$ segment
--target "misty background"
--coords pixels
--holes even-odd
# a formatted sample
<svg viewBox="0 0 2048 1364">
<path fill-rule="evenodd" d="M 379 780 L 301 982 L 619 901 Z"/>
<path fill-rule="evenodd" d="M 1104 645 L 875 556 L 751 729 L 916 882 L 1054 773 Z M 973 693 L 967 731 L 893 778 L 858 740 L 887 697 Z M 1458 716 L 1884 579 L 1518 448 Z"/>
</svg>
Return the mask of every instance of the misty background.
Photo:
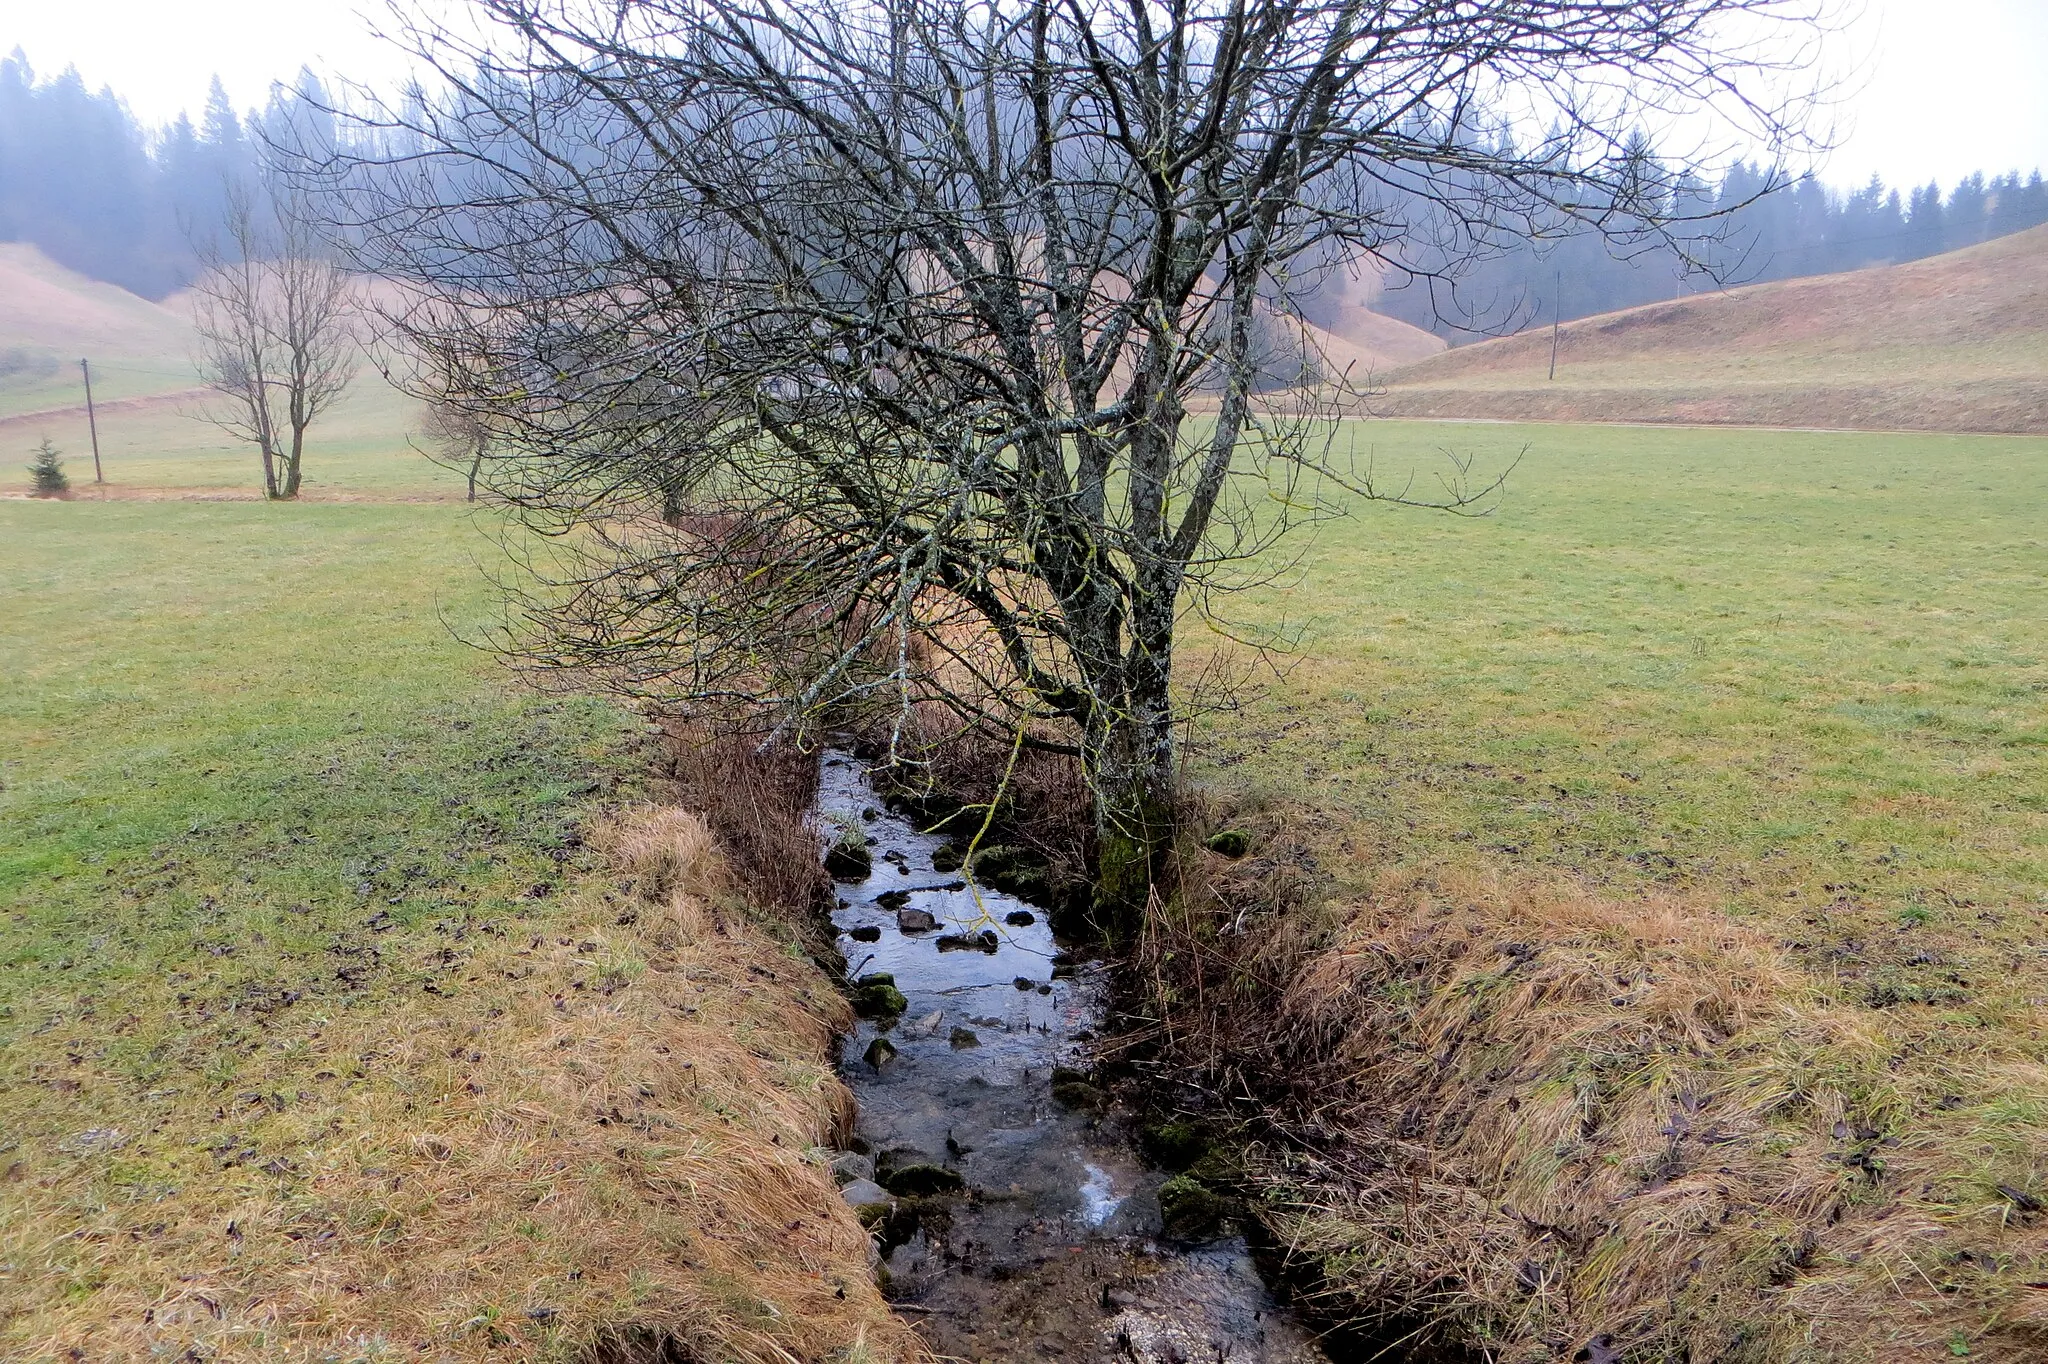
<svg viewBox="0 0 2048 1364">
<path fill-rule="evenodd" d="M 2035 166 L 1994 168 L 1940 180 L 1893 184 L 1876 172 L 1859 184 L 1839 186 L 1810 173 L 1765 196 L 1766 167 L 1738 163 L 1709 182 L 1686 182 L 1674 172 L 1672 192 L 1692 214 L 1724 214 L 1678 251 L 1656 245 L 1619 254 L 1591 235 L 1501 243 L 1463 267 L 1455 281 L 1382 276 L 1338 281 L 1303 304 L 1309 319 L 1326 324 L 1342 309 L 1363 305 L 1433 331 L 1451 343 L 1730 285 L 1919 259 L 2048 222 L 2048 186 Z M 216 235 L 229 186 L 256 181 L 265 137 L 277 134 L 292 107 L 325 104 L 328 93 L 310 67 L 272 86 L 260 107 L 238 107 L 217 74 L 201 107 L 154 123 L 139 115 L 121 88 L 91 85 L 75 66 L 41 67 L 20 47 L 0 61 L 0 241 L 27 242 L 70 269 L 156 300 L 189 283 L 197 267 L 196 245 Z M 1946 164 L 1969 164 L 1969 122 L 1903 108 L 1915 88 L 1899 50 L 1916 43 L 1930 55 L 1920 88 L 1931 96 L 1973 59 L 1986 80 L 1996 80 L 2000 63 L 2048 55 L 1997 51 L 2000 33 L 2025 48 L 2040 16 L 2004 0 L 1972 0 L 1931 8 L 1920 0 L 1884 0 L 1872 12 L 1890 25 L 1890 44 L 1862 76 L 1852 75 L 1850 95 L 1873 132 L 1882 131 L 1909 164 L 1926 156 L 1896 125 L 1942 124 Z M 368 25 L 337 8 L 299 36 L 333 60 L 334 41 L 371 42 Z M 1998 152 L 2035 145 L 2028 129 L 1980 128 L 1977 139 Z M 2032 119 L 2041 81 L 2010 91 L 2016 118 Z M 1865 136 L 1851 139 L 1856 163 L 1870 162 Z M 151 85 L 141 107 L 164 108 L 162 90 Z M 1401 262 L 1427 272 L 1436 261 Z M 225 43 L 223 58 L 244 56 Z"/>
</svg>

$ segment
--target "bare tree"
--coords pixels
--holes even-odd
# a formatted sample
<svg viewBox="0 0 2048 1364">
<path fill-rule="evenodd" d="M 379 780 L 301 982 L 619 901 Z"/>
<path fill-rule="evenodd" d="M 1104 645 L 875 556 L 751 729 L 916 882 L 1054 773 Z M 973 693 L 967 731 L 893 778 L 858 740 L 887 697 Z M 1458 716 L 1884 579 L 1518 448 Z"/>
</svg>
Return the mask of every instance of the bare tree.
<svg viewBox="0 0 2048 1364">
<path fill-rule="evenodd" d="M 426 456 L 437 464 L 463 473 L 466 480 L 466 501 L 476 502 L 480 472 L 492 446 L 489 430 L 475 411 L 460 404 L 442 401 L 428 403 L 420 434 L 427 443 Z"/>
<path fill-rule="evenodd" d="M 305 217 L 276 194 L 255 195 L 239 183 L 228 186 L 223 228 L 225 236 L 198 244 L 203 272 L 194 286 L 201 376 L 225 401 L 207 417 L 231 435 L 255 446 L 260 453 L 266 497 L 275 500 L 292 499 L 299 493 L 306 433 L 314 421 L 346 392 L 354 373 L 356 309 L 349 278 L 333 261 Z"/>
<path fill-rule="evenodd" d="M 390 153 L 302 167 L 346 211 L 365 264 L 423 285 L 398 326 L 448 385 L 438 396 L 491 422 L 496 489 L 560 546 L 522 598 L 525 657 L 602 676 L 631 693 L 777 742 L 864 717 L 903 738 L 906 716 L 932 712 L 1081 757 L 1096 801 L 1100 902 L 1122 915 L 1143 904 L 1172 820 L 1176 627 L 1261 571 L 1287 530 L 1367 497 L 1470 510 L 1488 491 L 1451 476 L 1435 497 L 1383 486 L 1353 454 L 1342 383 L 1261 399 L 1274 348 L 1316 272 L 1426 239 L 1468 245 L 1575 224 L 1669 242 L 1686 210 L 1643 130 L 1724 126 L 1751 152 L 1796 139 L 1814 5 L 1801 0 L 798 0 L 483 0 L 460 30 L 414 17 L 401 35 L 447 84 L 357 131 Z M 1294 372 L 1330 376 L 1301 329 Z"/>
</svg>

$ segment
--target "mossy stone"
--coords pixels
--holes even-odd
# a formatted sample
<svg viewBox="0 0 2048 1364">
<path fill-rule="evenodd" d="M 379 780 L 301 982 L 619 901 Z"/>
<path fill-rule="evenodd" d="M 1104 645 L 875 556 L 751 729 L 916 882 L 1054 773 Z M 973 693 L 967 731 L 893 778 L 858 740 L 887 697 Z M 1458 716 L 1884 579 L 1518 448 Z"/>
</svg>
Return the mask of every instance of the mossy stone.
<svg viewBox="0 0 2048 1364">
<path fill-rule="evenodd" d="M 1175 1119 L 1146 1126 L 1140 1134 L 1145 1151 L 1160 1167 L 1177 1172 L 1184 1171 L 1208 1154 L 1210 1145 L 1207 1135 L 1199 1124 L 1185 1119 Z"/>
<path fill-rule="evenodd" d="M 1237 1148 L 1219 1144 L 1212 1144 L 1201 1155 L 1186 1167 L 1186 1173 L 1212 1187 L 1230 1188 L 1242 1184 L 1244 1169 Z"/>
<path fill-rule="evenodd" d="M 1051 1093 L 1054 1100 L 1069 1108 L 1085 1112 L 1100 1112 L 1108 1106 L 1108 1096 L 1104 1091 L 1085 1079 L 1073 1078 L 1067 1079 L 1055 1078 L 1051 1086 Z"/>
<path fill-rule="evenodd" d="M 1230 829 L 1217 832 L 1205 840 L 1205 848 L 1227 858 L 1236 859 L 1243 857 L 1250 849 L 1250 836 L 1241 830 Z"/>
<path fill-rule="evenodd" d="M 1040 865 L 1015 865 L 1001 872 L 982 878 L 990 887 L 1000 892 L 1031 903 L 1043 905 L 1054 897 L 1054 885 L 1049 869 Z"/>
<path fill-rule="evenodd" d="M 1158 1195 L 1164 1233 L 1172 1239 L 1186 1241 L 1210 1239 L 1218 1233 L 1229 1211 L 1229 1202 L 1195 1179 L 1185 1175 L 1177 1175 L 1161 1185 Z"/>
<path fill-rule="evenodd" d="M 854 982 L 850 993 L 853 1006 L 858 1016 L 871 1019 L 885 1019 L 900 1015 L 907 1006 L 907 999 L 896 986 L 893 975 L 885 973 L 875 973 L 861 977 Z"/>
<path fill-rule="evenodd" d="M 900 1197 L 925 1197 L 963 1192 L 965 1186 L 963 1177 L 956 1171 L 934 1164 L 920 1163 L 889 1170 L 881 1174 L 879 1181 L 886 1190 Z"/>
<path fill-rule="evenodd" d="M 836 881 L 855 881 L 864 879 L 872 873 L 872 855 L 865 836 L 855 831 L 849 831 L 832 844 L 825 856 L 824 866 L 830 876 Z"/>
</svg>

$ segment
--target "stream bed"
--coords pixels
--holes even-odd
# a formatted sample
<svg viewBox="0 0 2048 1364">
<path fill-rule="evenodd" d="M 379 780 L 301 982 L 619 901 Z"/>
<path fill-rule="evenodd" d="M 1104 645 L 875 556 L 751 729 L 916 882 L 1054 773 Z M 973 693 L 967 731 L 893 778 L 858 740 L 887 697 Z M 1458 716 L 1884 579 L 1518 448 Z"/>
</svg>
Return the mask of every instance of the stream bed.
<svg viewBox="0 0 2048 1364">
<path fill-rule="evenodd" d="M 948 840 L 887 809 L 859 760 L 830 750 L 821 757 L 818 821 L 828 840 L 849 828 L 865 834 L 871 865 L 840 866 L 833 922 L 858 996 L 887 998 L 875 976 L 886 976 L 903 998 L 901 1012 L 875 1008 L 843 1042 L 840 1070 L 859 1103 L 852 1148 L 833 1161 L 844 1194 L 880 1234 L 885 1290 L 940 1355 L 973 1361 L 1061 1360 L 1162 1364 L 1229 1361 L 1316 1364 L 1324 1359 L 1304 1329 L 1270 1296 L 1242 1239 L 1179 1243 L 1162 1235 L 1161 1172 L 1149 1169 L 1086 1076 L 1088 1044 L 1101 1024 L 1106 993 L 1098 966 L 1064 957 L 1042 909 L 936 869 Z"/>
</svg>

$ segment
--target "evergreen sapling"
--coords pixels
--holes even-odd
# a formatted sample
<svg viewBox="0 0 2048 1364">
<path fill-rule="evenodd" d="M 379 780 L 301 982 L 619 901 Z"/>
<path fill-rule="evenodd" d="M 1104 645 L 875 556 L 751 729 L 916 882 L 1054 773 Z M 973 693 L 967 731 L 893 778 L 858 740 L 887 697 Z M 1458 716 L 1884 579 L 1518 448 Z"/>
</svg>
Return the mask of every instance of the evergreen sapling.
<svg viewBox="0 0 2048 1364">
<path fill-rule="evenodd" d="M 46 436 L 35 450 L 33 462 L 28 466 L 35 496 L 44 498 L 63 497 L 70 492 L 69 481 L 63 471 L 60 453 Z"/>
</svg>

